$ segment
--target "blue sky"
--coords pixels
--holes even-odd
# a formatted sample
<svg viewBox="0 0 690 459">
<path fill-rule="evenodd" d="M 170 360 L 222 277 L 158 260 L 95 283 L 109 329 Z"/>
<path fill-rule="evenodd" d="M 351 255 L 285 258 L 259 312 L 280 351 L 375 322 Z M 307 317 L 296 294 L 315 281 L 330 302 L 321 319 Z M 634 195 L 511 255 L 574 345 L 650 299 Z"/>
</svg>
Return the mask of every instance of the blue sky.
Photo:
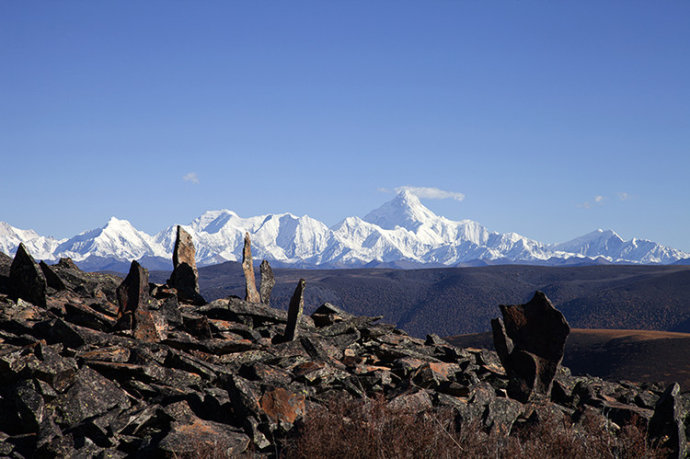
<svg viewBox="0 0 690 459">
<path fill-rule="evenodd" d="M 60 238 L 103 225 L 113 214 L 152 234 L 173 222 L 187 223 L 207 209 L 229 208 L 244 216 L 286 211 L 308 215 L 332 225 L 348 215 L 363 215 L 393 196 L 391 190 L 401 186 L 431 187 L 465 195 L 464 199 L 422 199 L 433 210 L 452 219 L 471 218 L 496 231 L 514 231 L 545 242 L 564 241 L 600 227 L 614 229 L 625 238 L 642 237 L 690 251 L 690 2 L 606 1 L 448 1 L 393 1 L 274 2 L 204 1 L 90 1 L 0 2 L 0 154 L 3 173 L 0 182 L 0 220 Z"/>
</svg>

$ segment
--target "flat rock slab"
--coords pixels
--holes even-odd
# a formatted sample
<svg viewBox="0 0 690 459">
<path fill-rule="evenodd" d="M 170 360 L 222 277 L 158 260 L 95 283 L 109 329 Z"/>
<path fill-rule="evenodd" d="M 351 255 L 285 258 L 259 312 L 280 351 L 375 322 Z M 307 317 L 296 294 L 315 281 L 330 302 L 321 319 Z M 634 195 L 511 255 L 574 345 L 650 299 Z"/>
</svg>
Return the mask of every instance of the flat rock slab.
<svg viewBox="0 0 690 459">
<path fill-rule="evenodd" d="M 74 383 L 65 393 L 61 394 L 49 404 L 57 413 L 56 422 L 61 425 L 72 426 L 86 419 L 103 413 L 116 406 L 126 409 L 130 406 L 129 397 L 119 386 L 90 368 L 81 368 L 74 378 Z"/>
<path fill-rule="evenodd" d="M 157 444 L 160 456 L 168 458 L 187 458 L 194 459 L 202 457 L 236 457 L 247 450 L 250 440 L 248 436 L 224 424 L 223 424 L 194 417 L 187 422 L 172 422 L 169 433 Z"/>
</svg>

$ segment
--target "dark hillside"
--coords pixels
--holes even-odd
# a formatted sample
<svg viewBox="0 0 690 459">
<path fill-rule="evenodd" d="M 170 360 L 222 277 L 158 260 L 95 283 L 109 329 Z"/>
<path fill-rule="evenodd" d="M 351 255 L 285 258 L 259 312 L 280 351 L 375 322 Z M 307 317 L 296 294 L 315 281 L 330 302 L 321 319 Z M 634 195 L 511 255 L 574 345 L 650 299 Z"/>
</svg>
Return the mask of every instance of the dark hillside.
<svg viewBox="0 0 690 459">
<path fill-rule="evenodd" d="M 551 267 L 505 265 L 499 266 L 406 270 L 384 269 L 318 270 L 275 269 L 276 283 L 271 304 L 285 309 L 298 279 L 302 277 L 307 280 L 305 302 L 307 311 L 311 311 L 327 300 L 355 314 L 379 315 L 416 336 L 434 333 L 444 336 L 487 331 L 491 318 L 498 316 L 498 304 L 513 304 L 527 301 L 536 290 L 544 291 L 556 306 L 563 311 L 571 326 L 578 328 L 604 328 L 649 329 L 690 332 L 690 266 L 627 266 L 613 265 L 570 267 Z M 209 300 L 230 295 L 244 296 L 242 272 L 239 263 L 224 263 L 199 269 L 202 294 Z M 152 271 L 151 280 L 164 283 L 169 273 Z"/>
</svg>

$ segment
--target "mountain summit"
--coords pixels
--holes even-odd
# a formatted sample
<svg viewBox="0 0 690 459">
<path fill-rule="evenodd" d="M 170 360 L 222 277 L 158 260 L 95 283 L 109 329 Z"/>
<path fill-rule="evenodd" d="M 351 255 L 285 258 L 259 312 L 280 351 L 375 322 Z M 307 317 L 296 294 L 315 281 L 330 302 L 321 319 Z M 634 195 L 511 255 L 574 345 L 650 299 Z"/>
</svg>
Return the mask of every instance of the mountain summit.
<svg viewBox="0 0 690 459">
<path fill-rule="evenodd" d="M 331 227 L 306 215 L 298 216 L 288 213 L 262 215 L 244 218 L 229 210 L 207 211 L 187 225 L 182 225 L 194 240 L 199 266 L 241 260 L 244 233 L 249 232 L 252 237 L 254 258 L 265 258 L 277 265 L 302 267 L 421 266 L 448 266 L 508 263 L 554 265 L 595 263 L 666 264 L 689 258 L 690 254 L 649 241 L 638 239 L 624 240 L 612 230 L 598 230 L 566 242 L 555 244 L 545 244 L 518 234 L 492 232 L 477 222 L 470 220 L 455 221 L 437 215 L 422 204 L 419 198 L 409 191 L 405 190 L 364 217 L 349 217 Z M 176 225 L 171 225 L 153 236 L 138 230 L 128 221 L 112 217 L 105 226 L 62 240 L 43 237 L 31 230 L 21 230 L 0 222 L 0 250 L 12 255 L 21 241 L 36 258 L 50 260 L 68 256 L 84 268 L 92 270 L 126 269 L 132 259 L 140 260 L 143 265 L 153 269 L 170 269 L 170 258 L 174 245 Z"/>
<path fill-rule="evenodd" d="M 417 196 L 406 190 L 403 190 L 392 200 L 385 203 L 380 207 L 367 214 L 363 219 L 384 229 L 391 230 L 400 227 L 414 231 L 424 224 L 440 218 L 423 205 Z"/>
</svg>

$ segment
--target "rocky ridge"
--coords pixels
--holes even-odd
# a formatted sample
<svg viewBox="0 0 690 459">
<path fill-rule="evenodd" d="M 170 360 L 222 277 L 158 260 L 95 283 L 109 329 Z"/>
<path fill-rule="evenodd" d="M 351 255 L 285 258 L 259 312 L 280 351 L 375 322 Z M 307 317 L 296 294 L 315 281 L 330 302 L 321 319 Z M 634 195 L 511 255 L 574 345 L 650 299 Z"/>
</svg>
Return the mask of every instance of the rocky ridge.
<svg viewBox="0 0 690 459">
<path fill-rule="evenodd" d="M 554 418 L 577 424 L 587 415 L 596 417 L 614 429 L 636 418 L 649 430 L 649 442 L 667 447 L 673 457 L 685 457 L 690 399 L 676 384 L 669 386 L 606 381 L 574 375 L 559 365 L 566 326 L 552 330 L 552 321 L 534 321 L 533 313 L 553 308 L 543 294 L 535 295 L 539 308 L 528 305 L 502 307 L 503 321 L 496 321 L 499 353 L 481 349 L 458 349 L 434 334 L 419 340 L 375 317 L 354 316 L 327 302 L 309 316 L 302 315 L 304 280 L 299 281 L 289 312 L 234 297 L 196 304 L 170 285 L 148 283 L 148 272 L 134 261 L 125 280 L 110 275 L 83 273 L 67 258 L 54 265 L 38 264 L 27 254 L 19 254 L 8 267 L 7 258 L 0 257 L 0 407 L 0 457 L 191 457 L 206 454 L 227 457 L 245 455 L 275 457 L 313 411 L 335 399 L 381 399 L 389 406 L 417 413 L 450 410 L 458 423 L 506 436 L 523 426 Z M 538 377 L 541 381 L 526 392 L 510 389 Z M 520 364 L 519 354 L 538 364 L 534 369 Z M 553 338 L 530 340 L 538 332 Z M 262 298 L 270 297 L 262 282 Z"/>
</svg>

